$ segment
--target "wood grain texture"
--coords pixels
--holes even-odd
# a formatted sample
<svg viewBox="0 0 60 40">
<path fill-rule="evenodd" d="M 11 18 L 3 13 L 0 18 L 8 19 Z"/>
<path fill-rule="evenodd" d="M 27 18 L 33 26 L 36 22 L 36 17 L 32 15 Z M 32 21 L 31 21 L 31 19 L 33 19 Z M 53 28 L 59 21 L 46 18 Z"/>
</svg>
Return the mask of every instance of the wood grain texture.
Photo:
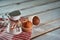
<svg viewBox="0 0 60 40">
<path fill-rule="evenodd" d="M 60 19 L 58 20 L 56 20 L 52 22 L 47 24 L 48 25 L 42 25 L 38 27 L 32 29 L 36 32 L 34 34 L 33 32 L 31 39 L 33 39 L 37 37 L 41 36 L 45 34 L 55 30 L 60 29 Z M 42 30 L 35 30 L 37 29 L 41 28 L 40 29 Z"/>
</svg>

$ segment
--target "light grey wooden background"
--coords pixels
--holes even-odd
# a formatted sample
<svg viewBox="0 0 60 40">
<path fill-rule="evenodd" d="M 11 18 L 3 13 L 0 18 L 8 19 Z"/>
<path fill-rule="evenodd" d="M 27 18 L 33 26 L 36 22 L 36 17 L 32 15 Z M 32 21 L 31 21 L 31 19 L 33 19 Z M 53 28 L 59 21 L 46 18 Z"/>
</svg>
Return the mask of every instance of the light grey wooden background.
<svg viewBox="0 0 60 40">
<path fill-rule="evenodd" d="M 35 15 L 39 16 L 40 20 L 41 18 L 41 23 L 47 23 L 45 22 L 49 21 L 57 19 L 60 19 L 60 0 L 0 0 L 0 18 L 2 13 L 3 14 L 11 12 L 16 10 L 20 10 L 22 16 L 31 16 Z M 59 29 L 53 32 L 48 33 L 42 36 L 38 37 L 32 40 L 60 40 L 60 31 L 59 33 L 60 29 Z M 56 21 L 58 22 L 47 26 L 48 27 L 60 26 L 60 21 Z M 42 26 L 43 30 L 46 26 L 43 28 Z M 37 30 L 32 30 L 35 31 Z M 5 17 L 6 17 L 6 16 L 5 15 Z M 33 32 L 33 34 L 34 34 L 34 33 Z"/>
</svg>

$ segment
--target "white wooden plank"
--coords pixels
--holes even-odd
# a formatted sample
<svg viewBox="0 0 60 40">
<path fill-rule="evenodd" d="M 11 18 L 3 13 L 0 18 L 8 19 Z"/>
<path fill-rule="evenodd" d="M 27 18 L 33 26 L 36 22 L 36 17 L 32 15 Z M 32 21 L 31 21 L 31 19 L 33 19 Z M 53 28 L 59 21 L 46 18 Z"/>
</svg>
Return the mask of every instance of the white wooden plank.
<svg viewBox="0 0 60 40">
<path fill-rule="evenodd" d="M 43 4 L 48 2 L 54 2 L 54 1 L 58 1 L 58 0 L 30 0 L 31 2 L 29 2 L 29 0 L 2 0 L 2 1 L 0 1 L 0 6 L 6 7 L 4 5 L 8 5 L 9 6 L 9 4 L 13 4 L 13 3 L 23 3 L 19 5 L 23 5 L 23 6 L 26 5 L 26 6 L 29 6 L 30 5 L 30 6 L 40 5 L 40 4 Z M 28 2 L 24 2 L 24 1 L 28 1 Z M 16 4 L 14 4 L 15 6 Z M 13 5 L 10 5 L 13 6 Z M 24 2 L 24 3 L 23 2 Z M 26 4 L 27 4 L 27 5 Z"/>
<path fill-rule="evenodd" d="M 28 1 L 26 0 L 0 0 L 0 6 L 8 5 L 11 4 L 21 2 Z"/>
<path fill-rule="evenodd" d="M 44 25 L 34 28 L 33 27 L 32 38 L 35 36 L 39 35 L 43 33 L 54 29 L 54 28 L 58 28 L 60 25 L 60 20 L 59 20 L 49 23 L 48 24 L 43 26 Z"/>
<path fill-rule="evenodd" d="M 34 6 L 38 4 L 42 4 L 50 1 L 48 0 L 49 1 L 46 0 L 46 2 L 42 1 L 35 1 L 24 3 L 23 3 L 19 5 L 15 5 L 4 7 L 0 7 L 0 13 L 5 13 L 10 12 L 16 10 L 22 9 L 23 8 L 27 8 L 31 6 Z M 51 0 L 50 2 L 52 2 Z M 53 1 L 54 1 L 55 0 L 53 0 Z M 33 9 L 34 9 L 34 8 L 33 7 Z M 36 9 L 35 8 L 35 10 L 36 10 Z"/>
<path fill-rule="evenodd" d="M 58 2 L 57 2 L 45 5 L 32 8 L 24 10 L 21 11 L 21 12 L 23 16 L 33 14 L 31 13 L 35 13 L 43 11 L 50 9 L 51 9 L 55 8 L 60 7 L 60 1 Z"/>
<path fill-rule="evenodd" d="M 57 30 L 56 30 L 52 32 L 50 32 L 42 36 L 38 37 L 32 40 L 60 40 L 60 29 L 59 29 Z"/>
</svg>

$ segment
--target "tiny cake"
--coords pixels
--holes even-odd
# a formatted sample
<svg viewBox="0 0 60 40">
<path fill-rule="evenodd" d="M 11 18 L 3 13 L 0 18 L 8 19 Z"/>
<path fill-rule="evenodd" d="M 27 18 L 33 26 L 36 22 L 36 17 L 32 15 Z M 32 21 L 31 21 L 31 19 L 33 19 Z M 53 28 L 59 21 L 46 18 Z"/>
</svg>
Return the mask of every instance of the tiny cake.
<svg viewBox="0 0 60 40">
<path fill-rule="evenodd" d="M 32 30 L 32 23 L 29 21 L 28 21 L 22 24 L 22 30 L 26 32 L 31 32 Z"/>
<path fill-rule="evenodd" d="M 23 17 L 22 19 L 21 17 L 22 26 L 22 30 L 26 32 L 31 32 L 32 30 L 32 22 L 28 20 L 28 19 Z"/>
<path fill-rule="evenodd" d="M 38 25 L 40 22 L 40 20 L 38 16 L 34 16 L 32 20 L 32 22 L 34 25 Z"/>
<path fill-rule="evenodd" d="M 23 27 L 28 28 L 32 27 L 32 23 L 29 21 L 25 22 L 22 24 Z"/>
</svg>

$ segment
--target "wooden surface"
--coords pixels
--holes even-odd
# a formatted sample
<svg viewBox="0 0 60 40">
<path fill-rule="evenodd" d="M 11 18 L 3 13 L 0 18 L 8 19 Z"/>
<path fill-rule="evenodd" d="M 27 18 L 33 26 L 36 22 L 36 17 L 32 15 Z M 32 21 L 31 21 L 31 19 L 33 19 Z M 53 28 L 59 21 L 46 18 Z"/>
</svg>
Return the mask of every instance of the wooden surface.
<svg viewBox="0 0 60 40">
<path fill-rule="evenodd" d="M 44 35 L 38 37 L 34 39 L 31 40 L 60 40 L 60 29 L 57 29 L 57 30 L 47 33 Z"/>
<path fill-rule="evenodd" d="M 14 11 L 14 10 L 20 10 L 22 16 L 27 16 L 27 17 L 30 17 L 36 15 L 39 16 L 40 20 L 41 20 L 41 24 L 38 25 L 38 26 L 33 26 L 32 35 L 31 37 L 32 40 L 44 40 L 45 39 L 45 40 L 53 40 L 53 38 L 54 38 L 54 40 L 56 39 L 57 40 L 56 38 L 58 38 L 58 40 L 60 40 L 58 37 L 60 36 L 57 36 L 57 35 L 59 35 L 59 34 L 55 34 L 55 33 L 59 33 L 59 30 L 58 29 L 60 28 L 60 0 L 31 0 L 31 1 L 27 1 L 27 0 L 21 0 L 20 2 L 19 0 L 15 1 L 13 0 L 13 1 L 10 0 L 10 1 L 8 1 L 6 0 L 6 1 L 0 1 L 0 3 L 1 5 L 0 5 L 0 14 L 2 14 L 2 13 L 5 14 L 5 13 L 8 13 Z M 55 30 L 58 30 L 58 31 L 55 31 Z M 52 31 L 55 31 L 55 32 L 52 32 Z M 16 3 L 18 3 L 18 5 Z M 43 34 L 45 34 L 44 36 Z M 54 37 L 56 35 L 56 37 Z M 1 15 L 0 16 L 1 17 Z M 50 35 L 52 35 L 50 36 Z M 52 38 L 50 39 L 50 38 Z M 7 2 L 6 2 L 7 1 Z M 26 2 L 25 1 L 26 1 Z M 21 3 L 21 4 L 20 4 Z M 5 16 L 6 17 L 6 16 Z M 51 33 L 50 32 L 51 32 Z M 43 35 L 43 36 L 42 36 Z M 41 37 L 40 37 L 41 36 Z M 49 39 L 48 38 L 49 38 Z"/>
<path fill-rule="evenodd" d="M 32 37 L 32 39 L 38 37 L 40 34 L 40 36 L 44 34 L 55 30 L 60 28 L 60 18 L 58 21 L 57 19 L 54 23 L 54 21 L 50 23 L 40 26 L 38 26 L 35 28 L 33 28 Z"/>
<path fill-rule="evenodd" d="M 33 13 L 37 13 L 38 12 L 44 11 L 48 9 L 51 9 L 51 8 L 56 8 L 56 7 L 59 7 L 60 5 L 59 4 L 60 2 L 57 3 L 58 0 L 56 1 L 56 0 L 53 1 L 51 0 L 51 1 L 48 0 L 48 1 L 46 0 L 46 1 L 42 1 L 42 0 L 40 1 L 38 0 L 38 1 L 35 1 L 35 2 L 33 1 L 32 2 L 26 2 L 26 3 L 23 3 L 19 5 L 9 5 L 10 6 L 0 7 L 0 13 L 8 13 L 14 11 L 14 10 L 20 10 L 20 11 L 22 13 L 23 16 L 29 15 Z M 46 5 L 42 5 L 46 3 Z M 39 6 L 36 5 L 39 4 Z M 21 9 L 24 9 L 24 10 L 21 10 Z M 33 5 L 34 7 L 32 8 Z M 54 6 L 52 6 L 53 4 Z M 29 7 L 31 7 L 30 9 Z M 47 2 L 49 2 L 47 3 Z M 11 8 L 13 8 L 11 9 Z M 43 9 L 45 9 L 43 10 Z M 39 10 L 37 11 L 37 10 Z M 46 2 L 47 1 L 47 2 Z M 52 2 L 52 3 L 51 2 Z M 3 3 L 2 3 L 3 4 Z M 36 3 L 36 4 L 35 4 Z M 26 9 L 25 8 L 26 8 Z M 24 15 L 23 15 L 24 14 Z"/>
</svg>

